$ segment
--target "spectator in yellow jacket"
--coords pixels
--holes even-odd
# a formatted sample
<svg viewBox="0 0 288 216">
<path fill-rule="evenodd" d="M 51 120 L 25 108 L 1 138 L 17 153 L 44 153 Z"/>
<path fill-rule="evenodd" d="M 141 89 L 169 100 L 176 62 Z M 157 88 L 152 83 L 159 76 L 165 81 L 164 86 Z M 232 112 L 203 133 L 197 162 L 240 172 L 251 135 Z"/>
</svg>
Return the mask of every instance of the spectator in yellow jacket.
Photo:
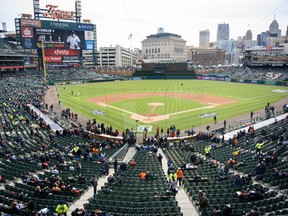
<svg viewBox="0 0 288 216">
<path fill-rule="evenodd" d="M 63 215 L 67 216 L 68 206 L 63 202 L 65 201 L 59 201 L 61 202 L 57 205 L 56 210 L 57 214 L 59 215 Z"/>
</svg>

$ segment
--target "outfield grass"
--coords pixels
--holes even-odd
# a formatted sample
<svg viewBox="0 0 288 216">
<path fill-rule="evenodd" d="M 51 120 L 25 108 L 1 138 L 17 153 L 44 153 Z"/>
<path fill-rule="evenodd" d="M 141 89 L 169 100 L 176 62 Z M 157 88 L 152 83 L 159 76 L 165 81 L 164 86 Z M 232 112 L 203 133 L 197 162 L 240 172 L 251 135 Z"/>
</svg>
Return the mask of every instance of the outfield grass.
<svg viewBox="0 0 288 216">
<path fill-rule="evenodd" d="M 170 118 L 165 120 L 148 124 L 154 127 L 156 126 L 163 127 L 164 131 L 173 124 L 182 131 L 191 127 L 192 125 L 199 126 L 210 124 L 213 122 L 213 117 L 207 118 L 200 118 L 199 115 L 205 113 L 217 113 L 217 120 L 221 121 L 253 111 L 262 110 L 264 115 L 264 108 L 269 101 L 272 104 L 286 97 L 288 93 L 281 93 L 273 92 L 272 90 L 280 89 L 288 91 L 288 87 L 235 83 L 215 81 L 183 80 L 140 80 L 136 81 L 110 82 L 61 86 L 57 87 L 61 102 L 63 106 L 71 108 L 72 111 L 89 119 L 96 118 L 98 122 L 102 122 L 106 125 L 111 125 L 121 131 L 127 128 L 131 129 L 136 127 L 136 121 L 130 118 L 131 112 L 139 114 L 146 114 L 163 115 L 187 110 L 196 109 L 193 111 L 170 116 Z M 237 100 L 237 102 L 208 109 L 204 109 L 208 105 L 199 101 L 195 101 L 167 96 L 169 92 L 187 93 L 205 95 L 212 95 Z M 108 107 L 104 107 L 88 101 L 87 99 L 102 95 L 107 96 L 111 94 L 128 94 L 125 100 L 109 103 L 111 106 L 126 110 L 128 111 L 124 112 Z M 141 98 L 129 98 L 129 94 L 136 93 L 143 93 L 147 93 L 147 97 Z M 93 115 L 91 110 L 100 110 L 105 112 L 105 115 Z M 164 96 L 148 96 L 149 92 L 162 92 Z M 165 104 L 162 106 L 152 108 L 148 103 L 156 103 L 156 102 Z M 137 125 L 147 125 L 139 121 Z M 73 90 L 73 96 L 70 94 Z"/>
</svg>

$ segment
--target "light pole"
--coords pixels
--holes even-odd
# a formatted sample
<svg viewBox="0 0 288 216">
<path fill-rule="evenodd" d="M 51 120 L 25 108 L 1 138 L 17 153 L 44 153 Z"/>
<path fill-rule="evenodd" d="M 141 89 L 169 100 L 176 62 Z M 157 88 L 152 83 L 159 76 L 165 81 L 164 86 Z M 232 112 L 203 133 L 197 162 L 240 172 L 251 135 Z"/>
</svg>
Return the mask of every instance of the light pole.
<svg viewBox="0 0 288 216">
<path fill-rule="evenodd" d="M 191 49 L 192 57 L 191 55 L 192 59 L 192 64 L 195 68 L 196 60 L 197 50 L 193 49 Z"/>
</svg>

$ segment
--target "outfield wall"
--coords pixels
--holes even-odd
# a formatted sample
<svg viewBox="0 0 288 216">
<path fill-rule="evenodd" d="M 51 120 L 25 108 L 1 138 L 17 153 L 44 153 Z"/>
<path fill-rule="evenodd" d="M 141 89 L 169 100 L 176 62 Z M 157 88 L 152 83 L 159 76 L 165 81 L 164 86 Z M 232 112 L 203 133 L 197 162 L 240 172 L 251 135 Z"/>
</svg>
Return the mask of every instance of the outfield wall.
<svg viewBox="0 0 288 216">
<path fill-rule="evenodd" d="M 206 75 L 195 75 L 190 72 L 185 71 L 181 72 L 177 71 L 171 71 L 163 73 L 156 73 L 152 71 L 141 71 L 141 73 L 135 73 L 133 77 L 128 79 L 152 79 L 150 80 L 157 79 L 191 79 L 206 80 L 221 81 L 234 82 L 239 83 L 260 84 L 267 85 L 284 86 L 288 86 L 288 82 L 286 81 L 267 80 L 237 79 L 232 78 L 227 76 L 222 76 L 214 75 L 216 76 Z"/>
</svg>

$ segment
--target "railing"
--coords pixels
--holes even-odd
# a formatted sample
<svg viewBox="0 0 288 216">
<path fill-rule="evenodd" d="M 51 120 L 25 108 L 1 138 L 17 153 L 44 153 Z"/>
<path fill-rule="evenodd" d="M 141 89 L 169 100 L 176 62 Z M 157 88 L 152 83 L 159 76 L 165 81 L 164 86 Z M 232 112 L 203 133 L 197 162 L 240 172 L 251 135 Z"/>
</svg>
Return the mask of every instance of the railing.
<svg viewBox="0 0 288 216">
<path fill-rule="evenodd" d="M 226 132 L 228 132 L 240 129 L 246 127 L 255 123 L 263 121 L 267 119 L 267 116 L 265 115 L 258 115 L 254 117 L 253 117 L 251 122 L 251 119 L 245 119 L 241 121 L 234 124 L 230 124 L 227 129 Z M 272 115 L 269 117 L 272 118 L 276 116 L 278 116 L 284 113 L 284 111 L 276 111 L 274 116 Z"/>
</svg>

